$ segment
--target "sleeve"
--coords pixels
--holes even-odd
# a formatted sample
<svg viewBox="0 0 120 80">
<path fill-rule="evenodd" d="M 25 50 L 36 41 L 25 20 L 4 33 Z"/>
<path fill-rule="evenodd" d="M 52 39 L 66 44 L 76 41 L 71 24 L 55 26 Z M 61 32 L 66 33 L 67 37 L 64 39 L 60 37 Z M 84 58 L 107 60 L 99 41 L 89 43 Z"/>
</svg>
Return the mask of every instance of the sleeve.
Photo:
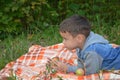
<svg viewBox="0 0 120 80">
<path fill-rule="evenodd" d="M 75 66 L 68 65 L 68 69 L 67 72 L 74 72 L 75 74 L 75 71 L 79 68 L 83 68 L 83 64 L 80 62 L 83 60 L 79 59 L 77 62 L 77 64 L 79 65 Z M 79 62 L 79 60 L 80 60 L 80 61 Z"/>
<path fill-rule="evenodd" d="M 95 52 L 91 51 L 92 52 L 87 52 L 85 56 L 84 65 L 85 63 L 85 71 L 86 75 L 87 75 L 91 74 L 96 73 L 101 69 L 101 65 L 102 65 L 103 58 Z"/>
</svg>

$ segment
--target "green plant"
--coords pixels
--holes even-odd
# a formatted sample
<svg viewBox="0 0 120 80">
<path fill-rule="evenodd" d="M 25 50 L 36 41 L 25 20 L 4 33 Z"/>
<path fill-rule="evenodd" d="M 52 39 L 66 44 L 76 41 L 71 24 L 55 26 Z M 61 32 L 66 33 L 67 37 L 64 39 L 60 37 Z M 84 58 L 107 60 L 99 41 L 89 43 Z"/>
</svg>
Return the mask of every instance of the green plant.
<svg viewBox="0 0 120 80">
<path fill-rule="evenodd" d="M 120 25 L 119 21 L 120 11 L 120 7 L 117 0 L 115 2 L 114 0 L 108 1 L 103 0 L 99 1 L 100 0 L 94 1 L 87 0 L 85 1 L 81 1 L 69 0 L 59 1 L 53 0 L 52 2 L 49 0 L 11 0 L 7 1 L 3 0 L 1 1 L 0 2 L 0 18 L 1 16 L 0 23 L 0 35 L 1 33 L 0 38 L 4 39 L 8 34 L 12 34 L 13 36 L 21 34 L 21 32 L 28 33 L 32 33 L 42 31 L 51 26 L 52 25 L 57 25 L 65 18 L 70 16 L 74 14 L 79 14 L 88 17 L 90 21 L 92 21 L 96 27 L 105 27 L 102 25 L 115 26 L 116 24 Z"/>
</svg>

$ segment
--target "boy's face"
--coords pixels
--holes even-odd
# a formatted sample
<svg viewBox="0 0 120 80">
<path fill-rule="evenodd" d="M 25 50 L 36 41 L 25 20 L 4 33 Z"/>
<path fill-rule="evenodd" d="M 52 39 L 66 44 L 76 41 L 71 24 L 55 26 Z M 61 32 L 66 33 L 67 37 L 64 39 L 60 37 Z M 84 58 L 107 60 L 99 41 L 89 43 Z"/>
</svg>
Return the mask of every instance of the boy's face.
<svg viewBox="0 0 120 80">
<path fill-rule="evenodd" d="M 64 46 L 70 50 L 72 50 L 78 48 L 82 49 L 82 48 L 84 44 L 85 40 L 84 36 L 80 34 L 74 37 L 68 32 L 62 33 L 64 32 L 60 32 L 61 37 L 62 35 L 63 41 Z"/>
</svg>

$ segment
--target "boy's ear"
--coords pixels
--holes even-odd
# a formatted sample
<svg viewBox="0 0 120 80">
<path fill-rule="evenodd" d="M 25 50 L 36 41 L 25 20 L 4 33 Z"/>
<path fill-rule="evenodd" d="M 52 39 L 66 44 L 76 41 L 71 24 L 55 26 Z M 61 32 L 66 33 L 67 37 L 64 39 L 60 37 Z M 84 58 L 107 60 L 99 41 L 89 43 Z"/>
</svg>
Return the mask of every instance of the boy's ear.
<svg viewBox="0 0 120 80">
<path fill-rule="evenodd" d="M 81 42 L 85 37 L 84 35 L 80 34 L 77 35 L 77 40 Z"/>
<path fill-rule="evenodd" d="M 81 40 L 82 36 L 81 34 L 78 34 L 77 37 L 78 40 Z"/>
</svg>

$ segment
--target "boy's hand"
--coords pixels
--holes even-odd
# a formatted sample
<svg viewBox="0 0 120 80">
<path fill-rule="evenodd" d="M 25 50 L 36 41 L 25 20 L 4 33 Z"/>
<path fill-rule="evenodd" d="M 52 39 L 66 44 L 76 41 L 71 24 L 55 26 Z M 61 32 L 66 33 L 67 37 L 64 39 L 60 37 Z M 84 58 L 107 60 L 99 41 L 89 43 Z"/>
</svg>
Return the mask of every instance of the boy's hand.
<svg viewBox="0 0 120 80">
<path fill-rule="evenodd" d="M 118 45 L 113 43 L 111 44 L 113 48 L 116 48 L 120 46 Z"/>
<path fill-rule="evenodd" d="M 66 64 L 62 62 L 57 59 L 52 59 L 48 58 L 48 62 L 51 66 L 52 68 L 59 72 L 63 72 L 66 73 L 67 69 L 67 65 Z"/>
</svg>

